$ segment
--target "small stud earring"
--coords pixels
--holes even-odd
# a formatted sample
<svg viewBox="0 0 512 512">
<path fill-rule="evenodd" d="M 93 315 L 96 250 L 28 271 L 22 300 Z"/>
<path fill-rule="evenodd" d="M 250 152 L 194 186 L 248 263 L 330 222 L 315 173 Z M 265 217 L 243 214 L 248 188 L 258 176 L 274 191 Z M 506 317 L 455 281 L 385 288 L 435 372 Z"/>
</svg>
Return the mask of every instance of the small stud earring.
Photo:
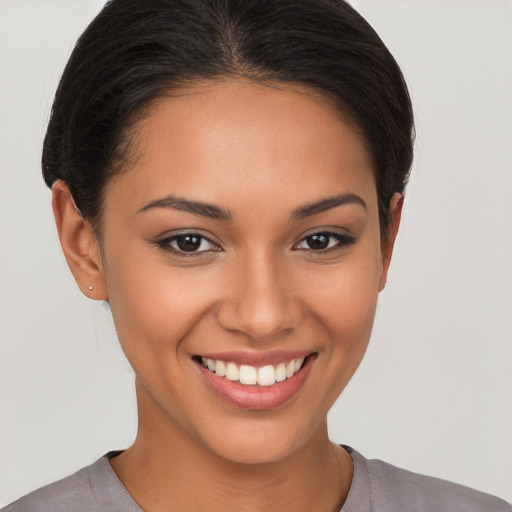
<svg viewBox="0 0 512 512">
<path fill-rule="evenodd" d="M 89 291 L 93 291 L 93 286 L 92 285 L 88 285 L 87 288 Z"/>
</svg>

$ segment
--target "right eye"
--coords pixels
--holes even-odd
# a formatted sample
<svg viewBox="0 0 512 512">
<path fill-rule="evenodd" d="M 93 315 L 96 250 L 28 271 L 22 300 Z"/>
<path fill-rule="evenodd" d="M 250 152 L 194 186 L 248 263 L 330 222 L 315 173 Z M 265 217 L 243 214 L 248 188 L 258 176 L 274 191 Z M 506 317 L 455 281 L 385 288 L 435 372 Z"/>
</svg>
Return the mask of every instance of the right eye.
<svg viewBox="0 0 512 512">
<path fill-rule="evenodd" d="M 204 236 L 197 233 L 183 233 L 168 237 L 157 242 L 159 247 L 178 255 L 183 256 L 191 256 L 195 254 L 220 250 L 220 248 L 210 240 Z"/>
</svg>

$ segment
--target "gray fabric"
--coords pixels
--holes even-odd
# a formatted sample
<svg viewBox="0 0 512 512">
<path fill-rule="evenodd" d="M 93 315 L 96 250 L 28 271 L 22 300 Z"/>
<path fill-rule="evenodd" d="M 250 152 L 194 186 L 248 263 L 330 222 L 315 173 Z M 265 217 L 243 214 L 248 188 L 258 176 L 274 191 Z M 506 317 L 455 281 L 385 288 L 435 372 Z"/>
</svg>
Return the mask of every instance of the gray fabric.
<svg viewBox="0 0 512 512">
<path fill-rule="evenodd" d="M 379 460 L 368 460 L 352 448 L 344 447 L 354 460 L 354 476 L 349 494 L 341 512 L 512 512 L 512 507 L 505 502 L 490 495 L 439 479 L 424 476 L 400 469 Z M 108 457 L 117 453 L 111 452 L 94 463 L 71 476 L 36 491 L 9 505 L 0 512 L 142 512 L 115 474 L 108 461 Z"/>
<path fill-rule="evenodd" d="M 504 501 L 491 495 L 474 490 L 467 487 L 436 478 L 426 476 L 401 469 L 377 459 L 368 460 L 348 446 L 343 446 L 352 456 L 355 470 L 353 481 L 346 501 L 340 512 L 512 512 L 512 507 Z"/>
<path fill-rule="evenodd" d="M 70 476 L 33 492 L 4 508 L 0 512 L 120 512 L 142 512 L 133 500 L 114 472 L 109 463 L 107 454 L 91 465 L 82 469 Z"/>
</svg>

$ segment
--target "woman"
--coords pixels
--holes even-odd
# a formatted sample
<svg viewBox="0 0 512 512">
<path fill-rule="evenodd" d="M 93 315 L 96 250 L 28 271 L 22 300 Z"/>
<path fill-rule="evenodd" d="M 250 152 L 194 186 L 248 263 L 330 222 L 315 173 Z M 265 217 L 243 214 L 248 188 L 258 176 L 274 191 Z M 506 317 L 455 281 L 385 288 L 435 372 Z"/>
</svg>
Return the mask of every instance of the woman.
<svg viewBox="0 0 512 512">
<path fill-rule="evenodd" d="M 63 252 L 80 289 L 91 299 L 109 301 L 122 348 L 135 371 L 140 428 L 133 446 L 121 453 L 112 453 L 73 476 L 23 498 L 4 510 L 316 510 L 511 510 L 503 501 L 453 484 L 409 473 L 329 442 L 325 415 L 360 363 L 369 340 L 379 291 L 383 289 L 400 220 L 404 189 L 412 160 L 413 118 L 408 94 L 398 67 L 379 38 L 360 16 L 344 2 L 278 1 L 143 1 L 115 0 L 107 5 L 81 38 L 59 85 L 43 151 L 44 178 L 53 191 L 53 206 Z"/>
</svg>

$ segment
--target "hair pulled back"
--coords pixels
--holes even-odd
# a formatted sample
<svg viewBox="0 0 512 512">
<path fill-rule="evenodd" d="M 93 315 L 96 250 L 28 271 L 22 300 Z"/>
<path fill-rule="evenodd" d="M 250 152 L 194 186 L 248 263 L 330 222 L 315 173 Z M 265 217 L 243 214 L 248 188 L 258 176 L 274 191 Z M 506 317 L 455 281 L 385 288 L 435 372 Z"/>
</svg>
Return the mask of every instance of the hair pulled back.
<svg viewBox="0 0 512 512">
<path fill-rule="evenodd" d="M 311 86 L 328 96 L 362 131 L 373 159 L 377 184 L 381 229 L 388 227 L 390 199 L 395 192 L 403 193 L 412 164 L 414 132 L 412 107 L 406 85 L 397 63 L 372 27 L 344 0 L 110 0 L 80 37 L 65 69 L 57 90 L 43 147 L 42 164 L 44 179 L 49 187 L 58 179 L 65 180 L 81 214 L 96 230 L 100 228 L 104 187 L 110 178 L 122 170 L 130 144 L 130 130 L 155 99 L 194 80 L 239 75 L 260 81 L 291 82 Z"/>
</svg>

